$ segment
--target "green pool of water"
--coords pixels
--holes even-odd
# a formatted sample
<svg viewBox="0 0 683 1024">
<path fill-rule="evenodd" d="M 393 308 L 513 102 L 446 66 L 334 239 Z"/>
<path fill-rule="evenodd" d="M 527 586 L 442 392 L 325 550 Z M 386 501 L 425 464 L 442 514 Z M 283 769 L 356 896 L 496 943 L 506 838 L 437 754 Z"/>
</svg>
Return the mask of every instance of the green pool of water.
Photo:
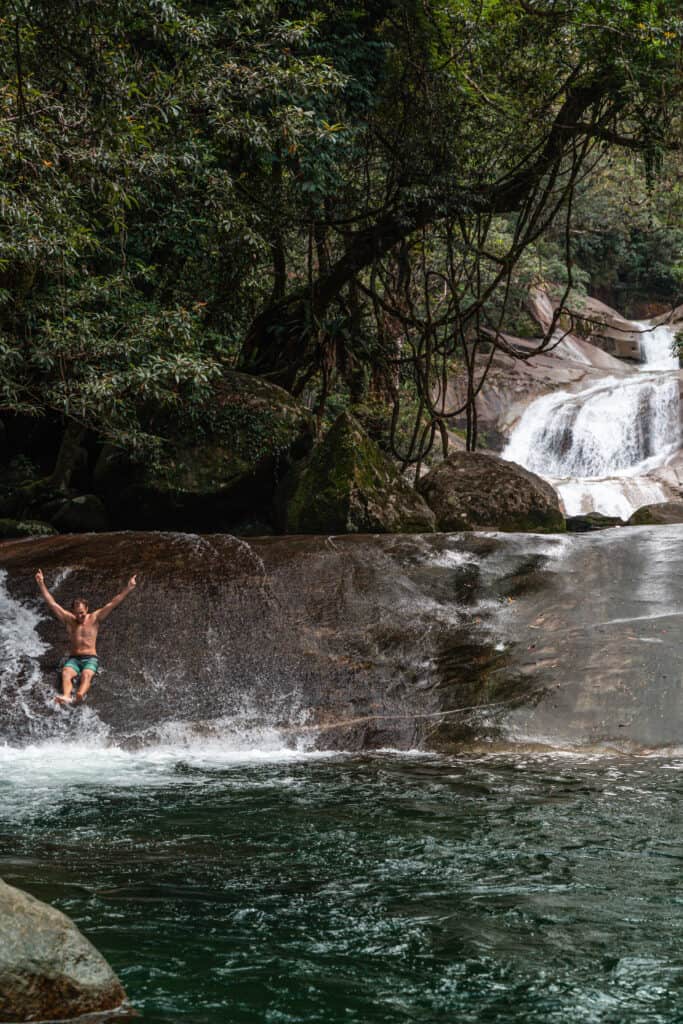
<svg viewBox="0 0 683 1024">
<path fill-rule="evenodd" d="M 545 756 L 442 758 L 385 754 L 362 757 L 196 753 L 168 750 L 139 753 L 55 745 L 0 752 L 0 876 L 65 910 L 112 962 L 144 1022 L 322 1022 L 457 1022 L 649 1024 L 683 1021 L 683 824 L 681 801 L 683 759 Z"/>
</svg>

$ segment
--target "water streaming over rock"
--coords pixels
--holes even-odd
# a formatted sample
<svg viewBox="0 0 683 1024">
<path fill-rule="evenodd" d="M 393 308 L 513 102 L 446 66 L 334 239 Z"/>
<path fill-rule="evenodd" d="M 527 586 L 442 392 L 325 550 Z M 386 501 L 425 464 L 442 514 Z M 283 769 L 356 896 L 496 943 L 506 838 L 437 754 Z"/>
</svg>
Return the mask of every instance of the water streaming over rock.
<svg viewBox="0 0 683 1024">
<path fill-rule="evenodd" d="M 286 537 L 245 542 L 226 536 L 116 534 L 11 542 L 0 546 L 0 599 L 6 613 L 0 621 L 0 741 L 18 747 L 58 741 L 97 749 L 158 750 L 218 749 L 222 752 L 385 748 L 451 750 L 508 743 L 667 745 L 677 742 L 683 698 L 675 682 L 683 672 L 678 633 L 683 597 L 683 526 L 615 531 L 592 537 L 478 534 L 378 537 Z M 141 572 L 139 588 L 102 627 L 100 650 L 105 669 L 83 708 L 61 709 L 54 704 L 57 664 L 65 646 L 62 626 L 48 616 L 36 596 L 33 571 L 39 563 L 62 604 L 83 593 L 96 605 L 108 598 L 133 567 Z"/>
<path fill-rule="evenodd" d="M 559 491 L 568 515 L 591 511 L 627 518 L 638 506 L 668 500 L 663 485 L 647 476 L 662 464 L 680 447 L 678 357 L 673 354 L 673 330 L 665 325 L 654 327 L 640 322 L 643 363 L 640 374 L 622 379 L 608 377 L 579 392 L 557 391 L 539 398 L 526 409 L 502 456 L 547 478 Z"/>
</svg>

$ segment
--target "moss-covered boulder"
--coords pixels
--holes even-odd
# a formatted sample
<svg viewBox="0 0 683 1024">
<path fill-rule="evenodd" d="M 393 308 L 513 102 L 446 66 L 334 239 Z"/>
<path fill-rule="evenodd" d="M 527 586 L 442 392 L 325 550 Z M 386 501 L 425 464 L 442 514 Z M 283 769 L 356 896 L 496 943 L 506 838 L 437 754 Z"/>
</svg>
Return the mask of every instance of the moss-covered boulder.
<svg viewBox="0 0 683 1024">
<path fill-rule="evenodd" d="M 628 525 L 632 526 L 639 525 L 665 525 L 683 523 L 683 502 L 664 502 L 640 507 L 632 515 L 628 521 Z"/>
<path fill-rule="evenodd" d="M 626 522 L 619 517 L 609 516 L 596 512 L 590 512 L 572 516 L 568 516 L 566 520 L 566 528 L 568 532 L 589 532 L 611 528 L 625 526 Z"/>
<path fill-rule="evenodd" d="M 94 472 L 95 489 L 105 502 L 112 525 L 129 528 L 160 528 L 196 531 L 226 531 L 246 518 L 270 519 L 275 488 L 294 460 L 305 455 L 312 447 L 314 431 L 311 415 L 287 392 L 258 378 L 229 371 L 215 390 L 201 428 L 202 436 L 188 442 L 189 430 L 178 428 L 176 441 L 172 439 L 160 465 L 134 465 L 124 453 L 109 447 L 102 451 Z"/>
<path fill-rule="evenodd" d="M 20 520 L 8 518 L 0 518 L 0 539 L 35 538 L 54 535 L 57 531 L 49 524 L 41 521 L 31 520 Z"/>
<path fill-rule="evenodd" d="M 560 508 L 558 495 L 546 481 L 518 465 L 491 454 L 458 452 L 449 456 L 421 479 L 417 488 L 435 514 L 439 530 L 446 532 L 468 531 L 486 528 L 510 532 L 559 532 L 565 530 L 565 520 Z"/>
<path fill-rule="evenodd" d="M 411 533 L 432 532 L 435 526 L 434 517 L 422 499 L 349 413 L 343 413 L 338 417 L 321 443 L 317 445 L 306 464 L 296 469 L 285 485 L 281 525 L 287 533 L 308 534 L 333 533 Z"/>
</svg>

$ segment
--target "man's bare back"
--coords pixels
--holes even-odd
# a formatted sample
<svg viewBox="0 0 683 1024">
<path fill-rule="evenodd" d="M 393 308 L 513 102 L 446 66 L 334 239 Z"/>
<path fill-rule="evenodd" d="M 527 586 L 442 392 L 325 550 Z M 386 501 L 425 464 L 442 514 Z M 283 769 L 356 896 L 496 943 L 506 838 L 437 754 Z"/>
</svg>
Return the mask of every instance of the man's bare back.
<svg viewBox="0 0 683 1024">
<path fill-rule="evenodd" d="M 35 577 L 44 599 L 53 615 L 65 625 L 69 641 L 70 654 L 62 670 L 62 695 L 55 698 L 59 703 L 68 704 L 72 702 L 72 692 L 74 683 L 78 678 L 79 684 L 75 700 L 82 701 L 87 693 L 99 666 L 96 645 L 100 625 L 106 618 L 128 595 L 136 587 L 136 575 L 132 576 L 126 587 L 108 603 L 94 612 L 89 612 L 87 603 L 81 598 L 74 600 L 71 611 L 66 610 L 57 603 L 50 593 L 45 584 L 42 570 L 38 570 Z"/>
</svg>

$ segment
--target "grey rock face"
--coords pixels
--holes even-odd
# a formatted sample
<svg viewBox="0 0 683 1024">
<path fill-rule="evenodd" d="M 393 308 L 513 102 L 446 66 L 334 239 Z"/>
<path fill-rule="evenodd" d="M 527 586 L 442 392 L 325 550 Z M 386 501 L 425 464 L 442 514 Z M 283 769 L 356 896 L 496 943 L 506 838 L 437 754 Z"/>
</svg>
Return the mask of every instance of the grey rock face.
<svg viewBox="0 0 683 1024">
<path fill-rule="evenodd" d="M 445 532 L 493 528 L 503 531 L 536 532 L 553 532 L 564 531 L 565 525 L 557 494 L 547 482 L 518 465 L 489 454 L 458 452 L 448 457 L 420 480 L 417 487 L 436 516 L 438 529 Z"/>
<path fill-rule="evenodd" d="M 105 960 L 64 914 L 0 880 L 0 1021 L 61 1020 L 88 1013 L 109 1010 L 121 1005 L 125 998 L 125 993 L 118 979 Z"/>
</svg>

